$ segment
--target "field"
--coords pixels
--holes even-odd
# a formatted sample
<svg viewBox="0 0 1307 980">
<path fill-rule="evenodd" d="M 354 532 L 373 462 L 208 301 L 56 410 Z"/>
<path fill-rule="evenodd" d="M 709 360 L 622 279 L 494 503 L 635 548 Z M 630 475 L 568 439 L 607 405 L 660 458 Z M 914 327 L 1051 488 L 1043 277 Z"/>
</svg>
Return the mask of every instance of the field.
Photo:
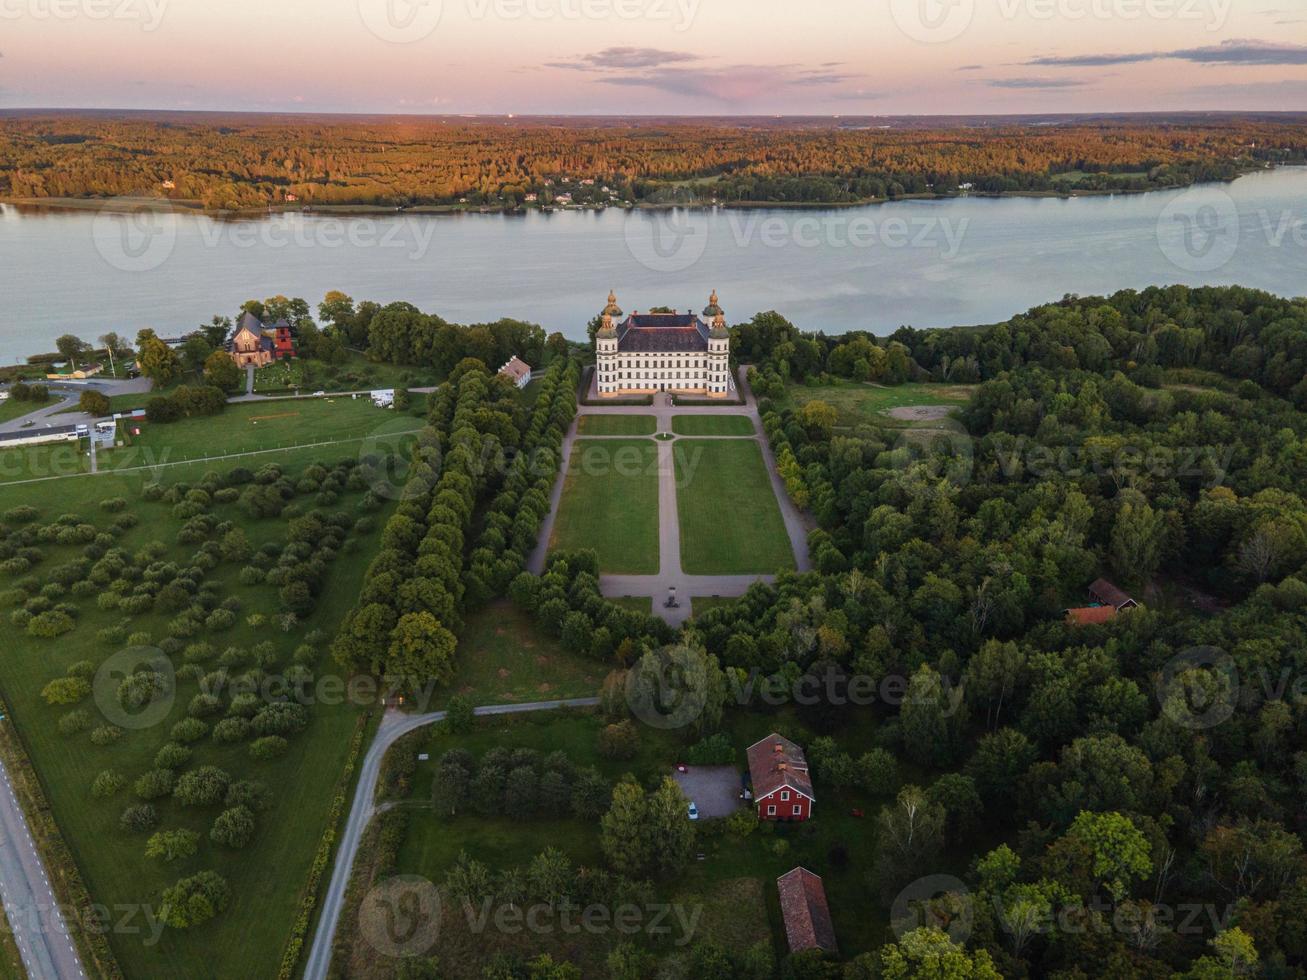
<svg viewBox="0 0 1307 980">
<path fill-rule="evenodd" d="M 376 388 L 427 387 L 438 384 L 442 379 L 435 370 L 379 363 L 367 360 L 363 355 L 351 351 L 344 362 L 338 365 L 300 358 L 268 365 L 255 371 L 255 392 L 260 394 L 288 392 L 295 390 L 353 391 Z M 244 373 L 240 391 L 244 392 Z"/>
<path fill-rule="evenodd" d="M 625 414 L 621 415 L 581 415 L 577 421 L 577 433 L 583 436 L 636 436 L 653 435 L 656 429 L 656 418 L 651 415 Z"/>
<path fill-rule="evenodd" d="M 752 418 L 747 415 L 675 415 L 672 421 L 672 431 L 678 435 L 701 436 L 753 436 L 755 432 Z"/>
<path fill-rule="evenodd" d="M 729 607 L 738 601 L 737 597 L 709 596 L 694 596 L 691 600 L 692 616 L 697 617 L 705 614 L 713 609 L 723 607 Z"/>
<path fill-rule="evenodd" d="M 20 446 L 0 449 L 0 485 L 20 481 L 89 473 L 89 459 L 86 452 L 75 441 L 28 446 Z"/>
<path fill-rule="evenodd" d="M 431 711 L 443 707 L 448 694 L 456 693 L 467 697 L 476 705 L 526 702 L 559 698 L 588 697 L 597 692 L 610 666 L 575 654 L 535 626 L 531 617 L 507 600 L 501 599 L 470 615 L 459 637 L 457 673 L 447 692 L 441 691 L 431 706 Z"/>
<path fill-rule="evenodd" d="M 600 569 L 607 574 L 656 574 L 659 566 L 657 445 L 650 439 L 606 439 L 602 440 L 578 440 L 573 447 L 561 501 L 549 545 L 551 550 L 591 548 L 598 553 Z"/>
<path fill-rule="evenodd" d="M 374 434 L 383 440 L 422 428 L 421 420 L 410 415 L 374 406 L 368 398 L 333 398 L 308 398 L 257 403 L 231 403 L 220 415 L 153 425 L 141 422 L 141 436 L 128 438 L 134 453 L 124 453 L 115 460 L 113 452 L 101 454 L 101 467 L 157 463 L 361 438 Z"/>
<path fill-rule="evenodd" d="M 30 400 L 17 400 L 11 397 L 0 402 L 0 423 L 5 423 L 46 407 L 52 403 L 53 398 L 48 398 L 44 401 L 39 402 Z"/>
<path fill-rule="evenodd" d="M 771 573 L 795 568 L 794 556 L 759 446 L 755 440 L 713 439 L 680 439 L 674 444 L 682 568 L 689 575 Z M 734 515 L 738 519 L 722 520 L 725 514 Z"/>
<path fill-rule="evenodd" d="M 228 879 L 232 902 L 216 919 L 187 930 L 166 929 L 155 943 L 148 932 L 109 934 L 112 949 L 127 976 L 274 976 L 327 818 L 329 804 L 362 709 L 345 699 L 311 696 L 306 729 L 289 737 L 288 751 L 275 759 L 254 761 L 243 743 L 221 745 L 205 737 L 192 745 L 193 758 L 181 768 L 215 764 L 239 779 L 257 779 L 271 789 L 271 807 L 257 816 L 255 836 L 241 852 L 226 851 L 209 840 L 208 831 L 219 808 L 188 808 L 167 797 L 154 800 L 163 829 L 189 828 L 200 834 L 199 854 L 167 864 L 143 857 L 146 834 L 125 832 L 118 824 L 123 808 L 136 802 L 131 782 L 149 768 L 173 725 L 186 717 L 198 683 L 179 675 L 176 696 L 165 718 L 144 728 L 134 719 L 117 741 L 102 746 L 90 743 L 87 732 L 62 734 L 56 723 L 73 709 L 86 710 L 94 726 L 113 716 L 116 678 L 79 705 L 51 706 L 38 695 L 43 686 L 77 662 L 102 665 L 123 643 L 96 634 L 124 619 L 122 610 L 101 610 L 93 599 L 66 596 L 80 610 L 75 629 L 52 641 L 14 629 L 0 667 L 0 688 L 51 803 L 55 816 L 94 901 L 108 905 L 157 908 L 162 891 L 180 877 L 211 867 Z M 377 531 L 351 532 L 330 567 L 314 608 L 287 632 L 270 622 L 247 621 L 256 612 L 273 619 L 279 605 L 275 586 L 240 584 L 237 562 L 222 561 L 202 578 L 241 605 L 233 624 L 210 636 L 213 626 L 187 642 L 203 638 L 219 650 L 265 644 L 269 670 L 284 671 L 311 629 L 323 630 L 323 639 L 298 659 L 318 678 L 333 671 L 324 643 L 356 598 L 364 569 L 377 543 Z M 38 506 L 40 524 L 70 512 L 106 528 L 116 515 L 98 507 L 101 500 L 120 496 L 139 521 L 114 542 L 131 553 L 156 540 L 164 544 L 163 558 L 185 565 L 196 546 L 173 543 L 183 523 L 167 502 L 140 499 L 145 473 L 104 474 L 43 483 L 38 495 L 29 487 L 0 487 L 0 511 L 27 502 Z M 252 547 L 284 543 L 288 516 L 251 520 L 234 504 L 214 503 L 208 513 L 246 528 Z M 144 631 L 155 644 L 167 636 L 174 612 L 150 611 L 131 617 L 131 631 Z M 106 799 L 94 799 L 88 790 L 97 773 L 111 768 L 128 783 Z M 46 559 L 33 570 L 33 578 L 81 553 L 81 545 L 46 545 Z M 233 464 L 189 464 L 168 469 L 168 479 L 195 481 L 209 468 L 225 473 Z M 331 463 L 352 453 L 294 452 L 279 458 L 288 473 L 317 457 Z M 332 508 L 351 512 L 362 491 L 343 494 Z M 294 502 L 302 511 L 314 507 L 314 497 L 298 496 Z"/>
<path fill-rule="evenodd" d="M 975 386 L 912 383 L 889 387 L 846 381 L 836 381 L 825 385 L 790 385 L 778 405 L 783 408 L 798 408 L 811 401 L 820 400 L 834 407 L 838 413 L 837 426 L 852 426 L 870 422 L 880 425 L 902 425 L 887 414 L 891 409 L 915 406 L 963 406 L 975 391 Z"/>
</svg>

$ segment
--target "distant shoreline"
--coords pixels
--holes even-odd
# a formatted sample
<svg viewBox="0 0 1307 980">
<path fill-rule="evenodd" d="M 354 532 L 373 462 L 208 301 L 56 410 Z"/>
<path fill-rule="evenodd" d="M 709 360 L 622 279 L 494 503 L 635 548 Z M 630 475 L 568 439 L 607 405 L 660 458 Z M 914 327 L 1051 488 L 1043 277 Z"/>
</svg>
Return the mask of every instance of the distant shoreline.
<svg viewBox="0 0 1307 980">
<path fill-rule="evenodd" d="M 1212 184 L 1228 184 L 1246 175 L 1273 171 L 1276 164 L 1242 170 L 1229 180 L 1214 180 L 1170 187 L 1008 191 L 995 192 L 973 191 L 955 194 L 922 193 L 847 201 L 821 202 L 761 201 L 700 202 L 645 202 L 543 206 L 532 204 L 513 208 L 457 204 L 432 204 L 401 206 L 355 204 L 323 205 L 282 204 L 232 210 L 207 210 L 194 201 L 149 197 L 85 198 L 20 198 L 0 196 L 0 203 L 28 210 L 83 211 L 130 213 L 144 209 L 173 213 L 206 216 L 215 220 L 252 220 L 285 214 L 361 217 L 385 215 L 432 215 L 479 214 L 524 215 L 532 211 L 542 213 L 615 210 L 644 211 L 731 209 L 736 210 L 821 210 L 854 208 L 917 200 L 957 200 L 967 198 L 1005 199 L 1010 198 L 1070 198 L 1118 195 L 1138 195 Z"/>
</svg>

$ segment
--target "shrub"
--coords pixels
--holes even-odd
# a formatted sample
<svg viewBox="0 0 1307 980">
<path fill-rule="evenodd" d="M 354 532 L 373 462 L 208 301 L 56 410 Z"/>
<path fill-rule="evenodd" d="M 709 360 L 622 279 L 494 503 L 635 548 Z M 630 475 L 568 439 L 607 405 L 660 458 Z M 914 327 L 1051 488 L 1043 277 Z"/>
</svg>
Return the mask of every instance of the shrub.
<svg viewBox="0 0 1307 980">
<path fill-rule="evenodd" d="M 265 707 L 254 716 L 251 723 L 252 729 L 256 735 L 291 734 L 302 730 L 307 723 L 307 712 L 303 705 L 289 702 L 276 702 Z"/>
<path fill-rule="evenodd" d="M 175 724 L 171 730 L 170 736 L 172 740 L 183 743 L 191 743 L 205 737 L 209 730 L 209 726 L 204 722 L 195 718 L 187 718 Z"/>
<path fill-rule="evenodd" d="M 232 743 L 241 741 L 249 736 L 250 728 L 249 722 L 245 718 L 237 716 L 223 719 L 215 724 L 212 734 L 213 739 L 221 743 Z"/>
<path fill-rule="evenodd" d="M 173 792 L 174 798 L 185 805 L 192 806 L 212 806 L 222 801 L 230 783 L 230 778 L 224 770 L 214 766 L 202 766 L 184 773 L 177 779 Z"/>
<path fill-rule="evenodd" d="M 123 730 L 114 725 L 106 725 L 95 728 L 90 734 L 90 741 L 97 746 L 105 746 L 113 743 L 119 740 L 123 734 Z"/>
<path fill-rule="evenodd" d="M 259 738 L 250 744 L 249 751 L 252 758 L 263 761 L 269 760 L 284 754 L 288 747 L 288 742 L 284 737 L 272 735 Z"/>
<path fill-rule="evenodd" d="M 83 677 L 61 677 L 50 681 L 41 691 L 42 698 L 50 705 L 61 705 L 72 704 L 82 700 L 91 693 L 91 684 Z"/>
<path fill-rule="evenodd" d="M 102 510 L 112 513 L 116 513 L 125 510 L 127 506 L 127 501 L 123 498 L 117 497 L 115 498 L 108 498 L 100 501 L 99 505 Z"/>
<path fill-rule="evenodd" d="M 154 829 L 158 823 L 158 814 L 152 805 L 145 803 L 127 807 L 123 812 L 120 818 L 120 825 L 126 831 L 139 833 Z"/>
<path fill-rule="evenodd" d="M 639 747 L 639 734 L 632 721 L 628 720 L 615 724 L 610 724 L 600 731 L 598 739 L 598 750 L 603 757 L 610 759 L 629 760 L 635 756 Z"/>
<path fill-rule="evenodd" d="M 181 879 L 163 892 L 160 905 L 159 918 L 169 927 L 181 929 L 200 924 L 210 919 L 225 909 L 229 901 L 229 888 L 224 878 L 212 871 L 203 871 L 189 877 Z"/>
<path fill-rule="evenodd" d="M 194 696 L 188 706 L 188 714 L 193 717 L 205 717 L 221 712 L 223 705 L 221 699 L 211 694 L 200 693 Z"/>
<path fill-rule="evenodd" d="M 34 617 L 27 623 L 27 631 L 30 635 L 47 638 L 52 638 L 73 630 L 75 624 L 71 616 L 65 612 L 57 610 L 50 610 Z"/>
<path fill-rule="evenodd" d="M 91 788 L 92 797 L 100 798 L 106 798 L 115 794 L 125 785 L 125 778 L 115 771 L 106 769 L 97 774 L 92 783 Z"/>
<path fill-rule="evenodd" d="M 200 835 L 193 830 L 178 829 L 157 832 L 148 839 L 144 854 L 148 858 L 160 858 L 167 862 L 191 856 L 197 852 Z"/>
<path fill-rule="evenodd" d="M 255 829 L 254 815 L 248 808 L 238 805 L 222 812 L 215 820 L 210 833 L 211 840 L 227 847 L 239 849 L 245 847 L 253 836 Z"/>
<path fill-rule="evenodd" d="M 254 780 L 231 783 L 225 798 L 225 806 L 230 807 L 243 806 L 254 812 L 265 810 L 272 802 L 271 794 L 262 782 Z"/>
<path fill-rule="evenodd" d="M 92 723 L 91 717 L 87 711 L 78 709 L 67 713 L 60 718 L 57 727 L 59 732 L 66 736 L 76 734 L 89 729 Z"/>
<path fill-rule="evenodd" d="M 135 795 L 144 800 L 151 800 L 167 795 L 172 792 L 174 781 L 174 774 L 170 769 L 156 768 L 145 772 L 135 781 L 133 789 Z"/>
<path fill-rule="evenodd" d="M 162 746 L 156 755 L 154 761 L 155 766 L 162 769 L 176 770 L 188 762 L 192 754 L 191 749 L 175 742 L 169 742 Z"/>
</svg>

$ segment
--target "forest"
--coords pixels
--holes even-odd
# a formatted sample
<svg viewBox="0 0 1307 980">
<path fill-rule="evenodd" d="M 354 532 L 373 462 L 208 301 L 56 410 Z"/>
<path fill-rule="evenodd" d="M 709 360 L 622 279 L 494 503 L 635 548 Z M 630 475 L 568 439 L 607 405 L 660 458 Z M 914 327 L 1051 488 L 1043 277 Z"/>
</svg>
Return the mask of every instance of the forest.
<svg viewBox="0 0 1307 980">
<path fill-rule="evenodd" d="M 130 113 L 98 114 L 15 112 L 0 115 L 0 196 L 12 200 L 148 197 L 211 210 L 250 210 L 272 206 L 487 207 L 757 202 L 818 204 L 892 199 L 906 195 L 1137 190 L 1181 186 L 1200 180 L 1228 180 L 1250 169 L 1307 159 L 1307 130 L 1295 115 L 1242 115 L 920 119 L 904 118 L 777 119 L 668 119 L 277 116 L 199 113 Z"/>
</svg>

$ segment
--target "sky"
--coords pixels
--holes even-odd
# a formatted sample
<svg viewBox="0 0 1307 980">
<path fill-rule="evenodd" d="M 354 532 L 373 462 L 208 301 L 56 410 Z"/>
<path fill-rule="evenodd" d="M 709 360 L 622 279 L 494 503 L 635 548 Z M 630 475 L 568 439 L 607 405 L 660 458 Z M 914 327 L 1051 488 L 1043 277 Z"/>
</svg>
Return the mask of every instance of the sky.
<svg viewBox="0 0 1307 980">
<path fill-rule="evenodd" d="M 1307 111 L 1307 0 L 0 0 L 0 106 L 388 113 L 639 114 L 811 114 L 866 115 L 1279 109 Z"/>
</svg>

